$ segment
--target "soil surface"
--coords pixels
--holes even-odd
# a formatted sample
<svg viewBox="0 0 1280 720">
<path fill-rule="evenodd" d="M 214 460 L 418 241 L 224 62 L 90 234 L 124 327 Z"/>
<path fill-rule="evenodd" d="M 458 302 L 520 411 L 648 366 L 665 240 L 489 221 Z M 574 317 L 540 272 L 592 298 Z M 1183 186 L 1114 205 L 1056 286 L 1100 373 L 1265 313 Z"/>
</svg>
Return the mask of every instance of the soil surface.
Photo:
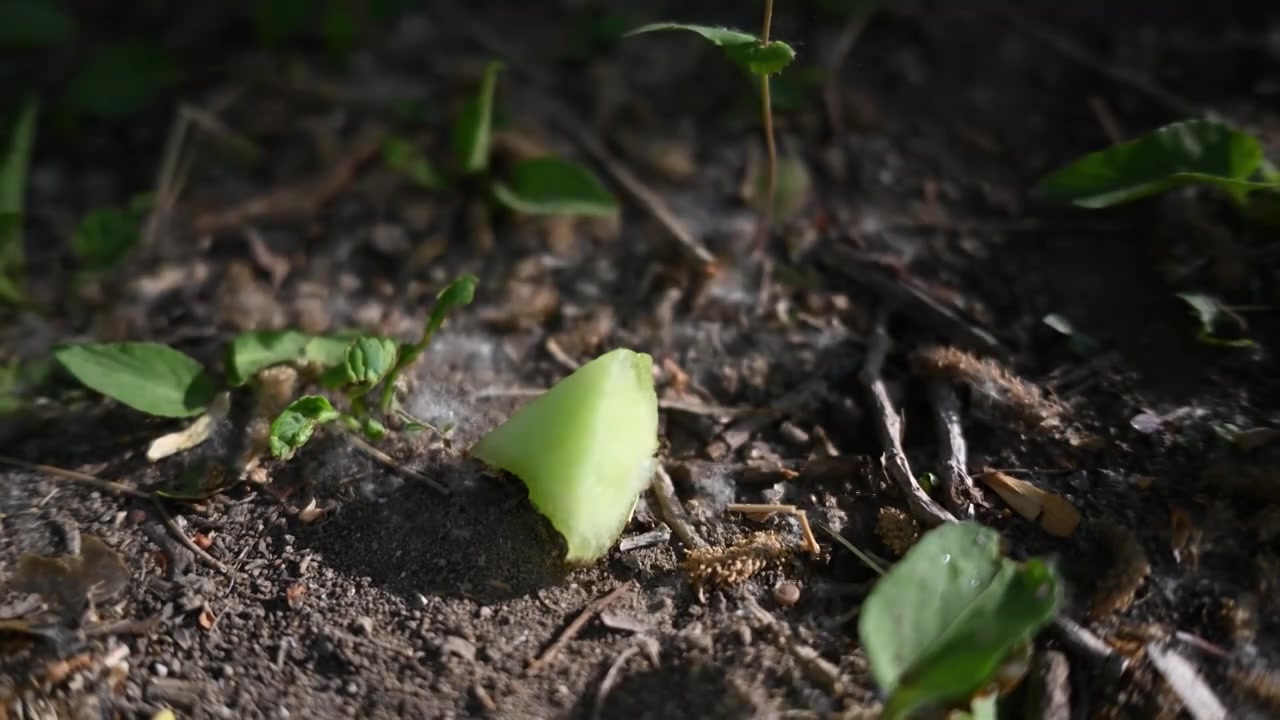
<svg viewBox="0 0 1280 720">
<path fill-rule="evenodd" d="M 133 117 L 70 131 L 42 128 L 29 180 L 28 278 L 42 313 L 5 312 L 1 359 L 42 357 L 59 341 L 160 340 L 219 368 L 227 340 L 253 328 L 357 329 L 414 338 L 435 293 L 463 272 L 481 278 L 474 305 L 457 310 L 415 368 L 406 406 L 453 436 L 411 435 L 381 444 L 394 469 L 335 433 L 323 434 L 288 464 L 267 459 L 246 480 L 184 502 L 129 495 L 210 483 L 207 463 L 242 453 L 255 401 L 241 392 L 209 441 L 191 451 L 150 463 L 147 443 L 184 423 L 156 420 L 83 392 L 62 373 L 40 401 L 0 424 L 0 455 L 114 480 L 112 489 L 6 464 L 0 488 L 0 718 L 150 717 L 167 706 L 181 718 L 667 718 L 878 717 L 881 699 L 856 636 L 858 608 L 878 576 L 831 535 L 889 561 L 896 556 L 882 508 L 910 509 L 882 468 L 876 411 L 859 375 L 878 316 L 890 308 L 884 380 L 905 421 L 905 453 L 916 474 L 945 472 L 928 389 L 937 373 L 960 388 L 969 473 L 993 468 L 1069 499 L 1083 519 L 1065 538 L 1044 532 L 979 482 L 975 518 L 1004 532 L 1016 557 L 1049 556 L 1067 579 L 1066 614 L 1129 661 L 1119 676 L 1052 630 L 1036 639 L 1040 658 L 1066 657 L 1069 716 L 1028 710 L 1030 680 L 1004 698 L 1001 717 L 1190 717 L 1143 650 L 1150 641 L 1178 652 L 1237 717 L 1275 717 L 1280 639 L 1275 583 L 1280 562 L 1280 458 L 1280 384 L 1272 351 L 1280 337 L 1280 256 L 1274 236 L 1245 225 L 1215 193 L 1187 190 L 1106 212 L 1044 204 L 1027 192 L 1041 176 L 1083 153 L 1192 115 L 1222 116 L 1257 134 L 1272 153 L 1280 143 L 1280 8 L 1265 2 L 1157 3 L 889 2 L 862 24 L 810 2 L 780 2 L 773 34 L 797 44 L 800 60 L 774 84 L 780 146 L 812 179 L 797 211 L 781 219 L 763 260 L 752 253 L 756 212 L 746 198 L 764 155 L 752 82 L 695 38 L 663 33 L 607 42 L 592 34 L 616 14 L 631 24 L 667 19 L 755 28 L 756 3 L 497 2 L 417 4 L 343 61 L 314 46 L 255 50 L 248 25 L 214 9 L 169 17 L 139 5 L 140 26 L 185 47 L 195 69 L 159 104 Z M 820 559 L 795 551 L 732 586 L 696 587 L 682 565 L 688 551 L 647 492 L 619 546 L 592 568 L 560 569 L 561 541 L 512 478 L 489 472 L 464 455 L 471 442 L 580 363 L 619 345 L 653 354 L 662 408 L 662 459 L 694 531 L 715 547 L 770 529 L 790 548 L 802 540 L 795 516 L 748 517 L 724 509 L 729 502 L 792 504 L 806 511 L 823 551 Z M 491 58 L 502 57 L 498 150 L 503 161 L 548 149 L 588 162 L 622 199 L 617 220 L 547 220 L 477 214 L 463 196 L 420 190 L 376 162 L 369 138 L 395 131 L 447 158 L 447 123 Z M 84 212 L 155 188 L 167 152 L 185 157 L 137 253 L 107 276 L 78 277 L 69 241 Z M 919 351 L 944 345 L 996 361 L 1055 401 L 1032 425 L 987 366 L 960 362 L 929 373 Z M 1181 292 L 1209 293 L 1235 309 L 1252 349 L 1205 344 Z M 613 172 L 631 172 L 719 262 L 713 277 Z M 25 555 L 83 558 L 49 568 L 50 594 L 20 593 L 12 582 Z M 229 130 L 169 133 L 179 105 Z M 544 662 L 531 666 L 584 611 L 590 619 Z M 258 148 L 248 160 L 228 132 Z M 612 169 L 589 148 L 603 141 Z"/>
</svg>

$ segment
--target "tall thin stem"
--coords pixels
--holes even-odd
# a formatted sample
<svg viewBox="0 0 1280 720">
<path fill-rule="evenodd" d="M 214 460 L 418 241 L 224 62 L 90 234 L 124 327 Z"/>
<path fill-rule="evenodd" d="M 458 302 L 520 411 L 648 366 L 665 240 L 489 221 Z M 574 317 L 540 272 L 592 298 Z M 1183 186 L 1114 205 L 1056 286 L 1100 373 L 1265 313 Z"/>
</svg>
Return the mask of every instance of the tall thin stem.
<svg viewBox="0 0 1280 720">
<path fill-rule="evenodd" d="M 756 232 L 755 249 L 757 253 L 763 255 L 771 229 L 774 211 L 777 180 L 777 150 L 774 133 L 771 103 L 770 78 L 767 73 L 761 75 L 761 96 L 762 118 L 765 135 L 768 159 L 767 172 L 766 201 L 765 208 Z M 773 13 L 773 0 L 765 0 L 765 6 L 761 45 L 769 43 Z"/>
</svg>

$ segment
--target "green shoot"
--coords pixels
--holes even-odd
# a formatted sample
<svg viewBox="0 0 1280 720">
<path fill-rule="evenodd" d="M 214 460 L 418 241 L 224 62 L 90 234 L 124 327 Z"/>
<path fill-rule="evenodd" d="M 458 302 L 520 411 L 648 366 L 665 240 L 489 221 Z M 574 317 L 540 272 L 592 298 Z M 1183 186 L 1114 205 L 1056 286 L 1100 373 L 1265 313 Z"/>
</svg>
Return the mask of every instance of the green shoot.
<svg viewBox="0 0 1280 720">
<path fill-rule="evenodd" d="M 781 71 L 795 59 L 795 51 L 791 46 L 783 42 L 770 39 L 774 0 L 765 0 L 762 34 L 758 37 L 741 31 L 707 26 L 672 23 L 653 23 L 633 30 L 628 35 L 669 30 L 682 30 L 696 33 L 723 50 L 726 56 L 760 79 L 761 111 L 768 161 L 765 200 L 761 218 L 756 231 L 755 245 L 757 252 L 762 252 L 771 232 L 776 205 L 775 198 L 777 186 L 777 148 L 774 130 L 771 93 L 770 76 Z"/>
<path fill-rule="evenodd" d="M 39 110 L 38 101 L 28 98 L 11 122 L 7 141 L 0 149 L 0 212 L 0 302 L 19 303 L 23 298 L 24 271 L 25 257 L 22 232 L 26 179 L 35 140 L 36 120 Z"/>
<path fill-rule="evenodd" d="M 453 146 L 456 160 L 462 173 L 468 175 L 478 174 L 486 171 L 489 165 L 494 103 L 497 75 L 504 67 L 500 61 L 491 61 L 485 69 L 478 94 L 467 103 L 458 119 L 453 132 Z"/>
<path fill-rule="evenodd" d="M 610 215 L 618 210 L 616 201 L 595 176 L 581 166 L 555 157 L 545 157 L 523 161 L 513 168 L 510 183 L 496 182 L 493 189 L 496 200 L 510 209 L 529 215 Z"/>
<path fill-rule="evenodd" d="M 272 455 L 279 459 L 290 460 L 298 450 L 309 441 L 319 426 L 343 418 L 343 414 L 335 409 L 326 397 L 315 395 L 308 395 L 300 398 L 292 403 L 272 422 L 270 436 L 270 447 Z"/>
<path fill-rule="evenodd" d="M 447 188 L 447 183 L 423 152 L 406 138 L 392 136 L 385 139 L 382 148 L 383 162 L 390 168 L 403 176 L 418 187 L 428 190 L 442 190 Z"/>
<path fill-rule="evenodd" d="M 436 331 L 442 326 L 448 312 L 454 307 L 468 305 L 472 302 L 478 279 L 473 275 L 466 275 L 457 279 L 439 293 L 420 340 L 416 344 L 402 346 L 392 369 L 387 373 L 379 406 L 381 412 L 385 415 L 391 411 L 394 398 L 394 388 L 399 376 L 405 368 L 412 364 L 429 344 Z"/>
<path fill-rule="evenodd" d="M 82 269 L 88 273 L 104 272 L 120 264 L 141 239 L 141 215 L 133 210 L 109 206 L 93 210 L 83 218 L 72 241 L 72 249 L 79 261 Z"/>
</svg>

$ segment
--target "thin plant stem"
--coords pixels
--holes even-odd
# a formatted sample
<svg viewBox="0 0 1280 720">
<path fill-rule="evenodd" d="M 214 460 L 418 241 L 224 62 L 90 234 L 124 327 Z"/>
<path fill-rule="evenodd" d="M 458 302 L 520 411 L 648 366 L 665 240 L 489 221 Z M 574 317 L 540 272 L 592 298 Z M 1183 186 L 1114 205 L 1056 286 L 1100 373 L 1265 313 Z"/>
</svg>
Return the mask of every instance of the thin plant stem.
<svg viewBox="0 0 1280 720">
<path fill-rule="evenodd" d="M 767 174 L 766 201 L 765 208 L 756 232 L 755 249 L 757 253 L 763 255 L 772 226 L 777 182 L 777 148 L 774 134 L 771 99 L 770 76 L 766 73 L 761 75 L 761 97 L 762 119 L 765 135 L 768 159 Z M 773 13 L 773 0 L 765 0 L 764 19 L 761 40 L 762 45 L 769 43 Z"/>
</svg>

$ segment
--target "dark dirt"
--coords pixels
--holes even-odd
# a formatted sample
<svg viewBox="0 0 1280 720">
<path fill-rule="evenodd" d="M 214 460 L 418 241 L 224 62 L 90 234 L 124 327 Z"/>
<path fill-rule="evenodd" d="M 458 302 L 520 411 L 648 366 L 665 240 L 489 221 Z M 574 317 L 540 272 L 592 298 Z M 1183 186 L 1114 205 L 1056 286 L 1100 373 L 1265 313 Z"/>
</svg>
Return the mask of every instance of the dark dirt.
<svg viewBox="0 0 1280 720">
<path fill-rule="evenodd" d="M 1215 111 L 1256 131 L 1273 154 L 1280 142 L 1280 9 L 1258 2 L 1077 4 L 890 2 L 862 30 L 840 67 L 843 101 L 833 122 L 816 90 L 778 114 L 783 149 L 800 151 L 815 181 L 811 200 L 774 237 L 767 296 L 749 250 L 755 216 L 738 193 L 759 141 L 749 84 L 690 38 L 649 35 L 586 58 L 571 55 L 578 19 L 611 6 L 639 22 L 668 18 L 755 27 L 755 5 L 568 2 L 422 4 L 344 66 L 302 49 L 308 73 L 288 75 L 214 12 L 172 23 L 205 63 L 171 100 L 206 108 L 265 149 L 265 161 L 249 169 L 202 139 L 177 207 L 125 269 L 77 288 L 67 244 L 80 213 L 153 186 L 173 105 L 97 128 L 77 142 L 39 143 L 30 181 L 29 273 L 46 315 L 5 315 L 1 358 L 38 356 L 59 340 L 157 339 L 216 364 L 226 339 L 250 327 L 362 328 L 411 337 L 432 295 L 463 271 L 481 277 L 476 304 L 456 313 L 425 357 L 408 406 L 425 419 L 459 424 L 451 447 L 420 437 L 383 448 L 400 463 L 450 487 L 447 497 L 326 436 L 289 464 L 267 463 L 267 485 L 244 484 L 197 503 L 164 502 L 183 535 L 199 539 L 224 573 L 182 545 L 156 505 L 43 473 L 6 468 L 0 481 L 0 717 L 147 717 L 168 706 L 182 718 L 388 717 L 621 718 L 876 717 L 879 701 L 856 637 L 856 610 L 876 576 L 822 532 L 823 561 L 798 556 L 733 588 L 697 594 L 679 565 L 686 551 L 676 537 L 567 573 L 556 566 L 559 539 L 511 479 L 486 473 L 459 452 L 539 389 L 605 349 L 622 345 L 654 354 L 662 397 L 724 412 L 664 410 L 665 459 L 700 534 L 717 545 L 767 526 L 798 543 L 794 518 L 752 520 L 721 512 L 726 501 L 794 503 L 859 547 L 892 558 L 874 527 L 880 506 L 906 507 L 870 463 L 881 451 L 857 375 L 879 296 L 841 270 L 835 246 L 856 251 L 894 282 L 913 283 L 999 339 L 1011 369 L 1063 399 L 1070 433 L 1030 432 L 968 393 L 964 417 L 972 472 L 997 467 L 1068 497 L 1084 518 L 1071 538 L 1052 538 L 987 494 L 977 517 L 1006 533 L 1017 555 L 1052 556 L 1068 580 L 1067 614 L 1128 654 L 1144 639 L 1171 637 L 1237 717 L 1274 717 L 1232 678 L 1279 663 L 1277 445 L 1229 451 L 1216 428 L 1277 427 L 1280 392 L 1274 361 L 1280 282 L 1275 236 L 1243 229 L 1210 194 L 1187 192 L 1104 213 L 1041 205 L 1025 191 L 1051 168 L 1108 142 L 1107 115 L 1129 136 L 1199 111 Z M 499 95 L 511 136 L 589 160 L 547 107 L 562 102 L 600 135 L 725 262 L 720 276 L 699 291 L 689 259 L 627 194 L 619 223 L 499 220 L 488 244 L 453 201 L 415 190 L 369 162 L 315 207 L 197 232 L 203 218 L 283 186 L 327 176 L 372 127 L 419 132 L 387 109 L 393 100 L 415 100 L 438 128 L 492 55 L 471 26 L 486 27 L 510 52 Z M 244 427 L 236 414 L 198 451 L 149 464 L 146 442 L 175 427 L 88 397 L 65 396 L 0 425 L 0 455 L 86 472 L 136 488 L 168 487 L 192 461 L 234 449 Z M 99 537 L 122 557 L 130 575 L 122 593 L 58 612 L 9 587 L 22 554 L 70 554 L 83 534 Z M 1178 702 L 1141 656 L 1114 682 L 1068 647 L 1072 717 L 1178 717 Z M 918 474 L 940 465 L 923 384 L 909 372 L 909 354 L 929 344 L 959 342 L 907 307 L 893 317 L 886 378 L 906 418 L 905 450 Z M 1200 344 L 1180 291 L 1210 292 L 1241 308 L 1260 351 L 1239 351 Z M 813 3 L 781 0 L 774 35 L 798 42 L 802 62 L 829 46 L 845 24 Z M 766 486 L 736 482 L 743 469 L 835 455 L 845 469 Z M 581 611 L 622 583 L 631 586 L 536 674 L 528 666 Z M 1042 320 L 1054 312 L 1099 344 L 1084 357 Z M 660 527 L 653 504 L 642 501 L 626 538 Z M 1166 418 L 1154 431 L 1130 422 L 1142 412 Z M 795 642 L 817 650 L 826 666 L 799 659 Z M 1044 33 L 1070 43 L 1089 59 L 1064 55 Z M 1115 77 L 1117 69 L 1147 77 L 1155 90 Z M 1027 717 L 1013 693 L 1001 716 Z M 774 589 L 786 582 L 800 588 L 795 604 Z M 9 620 L 43 626 L 36 639 Z M 1038 647 L 1062 647 L 1046 632 Z"/>
</svg>

